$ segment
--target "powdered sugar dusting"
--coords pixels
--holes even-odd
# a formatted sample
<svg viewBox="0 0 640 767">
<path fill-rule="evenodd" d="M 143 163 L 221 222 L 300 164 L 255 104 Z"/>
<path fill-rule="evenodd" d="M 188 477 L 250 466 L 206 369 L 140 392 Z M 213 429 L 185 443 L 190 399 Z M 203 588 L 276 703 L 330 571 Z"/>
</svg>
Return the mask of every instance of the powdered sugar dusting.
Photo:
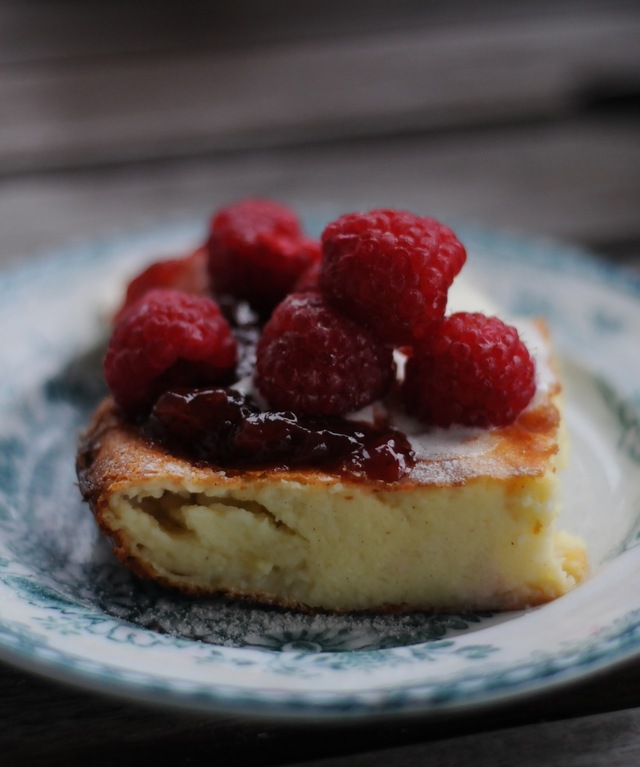
<svg viewBox="0 0 640 767">
<path fill-rule="evenodd" d="M 376 402 L 348 416 L 352 419 L 374 424 L 383 422 L 406 435 L 414 452 L 417 462 L 411 474 L 412 479 L 425 483 L 450 484 L 484 473 L 498 476 L 504 469 L 496 459 L 492 457 L 499 438 L 499 430 L 456 425 L 446 428 L 429 428 L 405 412 L 400 402 L 392 397 L 384 402 Z M 519 318 L 509 321 L 515 326 L 535 361 L 536 373 L 536 394 L 526 410 L 531 410 L 545 404 L 558 383 L 558 378 L 552 364 L 549 345 L 541 329 L 533 320 Z M 401 352 L 395 352 L 396 363 L 401 377 L 405 358 Z"/>
</svg>

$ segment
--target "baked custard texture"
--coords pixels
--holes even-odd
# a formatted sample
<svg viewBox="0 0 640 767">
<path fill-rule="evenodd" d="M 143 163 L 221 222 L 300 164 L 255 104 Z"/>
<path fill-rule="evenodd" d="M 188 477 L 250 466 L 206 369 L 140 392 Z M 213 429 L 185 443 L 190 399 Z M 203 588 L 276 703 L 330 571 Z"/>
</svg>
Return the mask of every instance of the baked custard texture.
<svg viewBox="0 0 640 767">
<path fill-rule="evenodd" d="M 532 403 L 510 426 L 485 430 L 436 430 L 411 436 L 416 448 L 416 465 L 399 482 L 385 483 L 307 468 L 263 468 L 231 470 L 195 463 L 150 440 L 141 428 L 125 419 L 111 398 L 101 404 L 83 438 L 78 455 L 78 475 L 83 496 L 89 502 L 101 529 L 112 539 L 117 556 L 137 574 L 192 594 L 225 594 L 277 605 L 341 611 L 386 610 L 489 610 L 518 609 L 547 602 L 567 592 L 587 576 L 587 556 L 582 541 L 556 528 L 560 495 L 557 471 L 563 460 L 566 442 L 560 412 L 560 384 L 549 377 Z"/>
</svg>

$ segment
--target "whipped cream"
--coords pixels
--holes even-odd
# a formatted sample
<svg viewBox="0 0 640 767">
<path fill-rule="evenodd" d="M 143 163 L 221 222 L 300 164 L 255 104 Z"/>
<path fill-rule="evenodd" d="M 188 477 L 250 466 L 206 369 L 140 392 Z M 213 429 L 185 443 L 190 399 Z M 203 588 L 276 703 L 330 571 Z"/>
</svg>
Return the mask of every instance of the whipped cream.
<svg viewBox="0 0 640 767">
<path fill-rule="evenodd" d="M 467 275 L 463 272 L 456 277 L 448 292 L 447 305 L 447 314 L 451 314 L 459 312 L 478 312 L 490 316 L 498 315 L 501 313 L 498 307 L 486 294 L 471 283 Z"/>
</svg>

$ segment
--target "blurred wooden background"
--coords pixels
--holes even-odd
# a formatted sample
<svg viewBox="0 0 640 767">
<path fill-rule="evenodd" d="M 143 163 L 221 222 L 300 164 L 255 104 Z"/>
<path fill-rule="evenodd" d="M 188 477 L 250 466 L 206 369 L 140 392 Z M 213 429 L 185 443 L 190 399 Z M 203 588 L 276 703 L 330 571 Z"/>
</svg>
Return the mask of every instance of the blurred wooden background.
<svg viewBox="0 0 640 767">
<path fill-rule="evenodd" d="M 640 3 L 636 0 L 398 0 L 382 1 L 133 0 L 8 0 L 0 3 L 0 267 L 15 265 L 46 250 L 174 220 L 206 218 L 216 206 L 245 195 L 268 195 L 321 215 L 375 205 L 399 205 L 450 221 L 463 220 L 581 244 L 622 266 L 640 271 Z M 512 765 L 628 765 L 640 763 L 640 663 L 635 663 L 568 690 L 500 709 L 440 722 L 390 722 L 350 728 L 254 723 L 231 717 L 205 717 L 161 711 L 64 688 L 0 664 L 0 764 L 140 763 L 141 758 L 187 765 L 216 759 L 224 765 L 306 763 L 326 756 L 326 765 L 441 764 Z"/>
<path fill-rule="evenodd" d="M 399 204 L 449 219 L 463 219 L 570 240 L 624 260 L 638 256 L 640 239 L 640 2 L 495 0 L 314 2 L 287 0 L 157 1 L 35 0 L 0 3 L 0 224 L 2 261 L 8 262 L 53 245 L 176 217 L 207 215 L 217 204 L 245 194 L 267 194 L 322 211 L 378 204 Z"/>
</svg>

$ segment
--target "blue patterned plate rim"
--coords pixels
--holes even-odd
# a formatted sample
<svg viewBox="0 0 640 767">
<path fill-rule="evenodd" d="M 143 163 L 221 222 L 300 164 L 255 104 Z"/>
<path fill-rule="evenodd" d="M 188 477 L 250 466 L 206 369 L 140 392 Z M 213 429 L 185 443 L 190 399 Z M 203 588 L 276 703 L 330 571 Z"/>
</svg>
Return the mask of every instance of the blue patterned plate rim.
<svg viewBox="0 0 640 767">
<path fill-rule="evenodd" d="M 640 598 L 629 597 L 586 636 L 563 639 L 558 648 L 532 651 L 531 656 L 496 661 L 489 642 L 474 641 L 474 635 L 449 636 L 407 646 L 373 650 L 311 653 L 300 647 L 284 652 L 266 648 L 217 647 L 161 634 L 109 616 L 96 615 L 94 608 L 65 600 L 64 595 L 20 571 L 19 564 L 0 581 L 0 595 L 19 606 L 13 610 L 0 609 L 0 656 L 10 663 L 68 683 L 137 700 L 209 711 L 233 711 L 266 717 L 362 717 L 466 711 L 503 701 L 517 699 L 609 668 L 637 656 L 640 651 Z M 579 249 L 549 241 L 462 225 L 456 229 L 471 250 L 495 265 L 509 261 L 514 270 L 548 270 L 573 277 L 578 290 L 587 283 L 632 297 L 635 302 L 640 295 L 640 280 Z M 148 258 L 161 243 L 194 243 L 203 229 L 198 222 L 182 222 L 61 250 L 0 274 L 0 294 L 5 300 L 0 318 L 10 304 L 33 290 L 33 284 L 119 258 L 123 251 L 140 252 Z M 136 661 L 157 650 L 159 659 L 191 653 L 187 661 L 228 672 L 222 683 L 181 677 L 179 671 L 145 671 Z M 60 646 L 66 621 L 70 626 L 80 620 L 99 627 L 90 640 L 111 650 L 120 642 L 130 652 L 101 662 L 75 637 Z M 604 565 L 603 576 L 624 579 L 640 574 L 640 549 L 629 544 L 628 550 Z M 577 591 L 560 601 L 513 619 L 537 622 L 542 614 L 562 615 L 562 602 L 575 611 L 581 608 Z M 640 397 L 628 374 L 618 381 L 617 370 L 607 370 L 614 389 L 622 391 L 636 418 Z M 234 683 L 234 672 L 240 677 L 246 668 L 266 674 L 255 686 Z M 334 678 L 362 672 L 375 678 L 373 683 L 333 684 Z M 387 675 L 375 680 L 377 672 L 394 668 L 412 672 L 394 685 Z M 625 333 L 600 316 L 589 330 L 605 333 Z M 494 638 L 512 627 L 514 621 L 485 628 L 477 636 Z M 12 588 L 17 579 L 34 587 L 30 599 Z M 453 660 L 450 674 L 432 678 L 430 671 Z M 54 627 L 48 634 L 43 616 L 55 614 Z M 640 353 L 635 349 L 631 374 L 640 366 Z M 574 340 L 575 327 L 567 336 L 568 343 Z M 292 679 L 300 684 L 280 684 Z"/>
</svg>

